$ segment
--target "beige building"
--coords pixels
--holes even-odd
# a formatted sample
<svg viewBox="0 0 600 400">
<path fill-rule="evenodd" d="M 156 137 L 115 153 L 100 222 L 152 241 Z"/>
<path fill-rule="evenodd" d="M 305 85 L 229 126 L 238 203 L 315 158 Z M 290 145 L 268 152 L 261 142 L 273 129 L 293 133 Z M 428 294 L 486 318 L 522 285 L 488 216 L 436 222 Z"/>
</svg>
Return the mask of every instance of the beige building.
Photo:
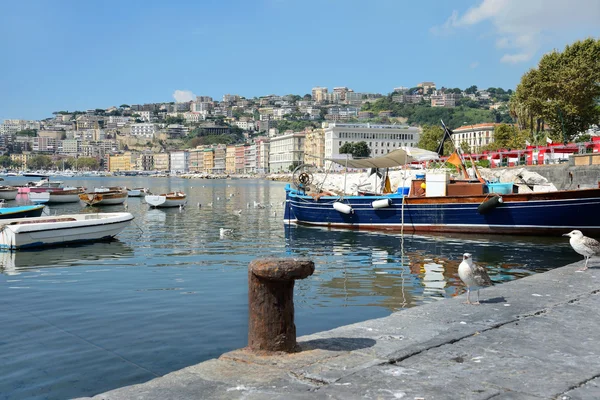
<svg viewBox="0 0 600 400">
<path fill-rule="evenodd" d="M 324 129 L 320 129 L 308 130 L 306 132 L 304 148 L 304 163 L 312 164 L 318 167 L 324 167 L 325 145 L 325 138 Z"/>
<path fill-rule="evenodd" d="M 468 125 L 462 126 L 453 130 L 452 139 L 456 148 L 461 148 L 462 143 L 467 143 L 470 148 L 470 151 L 477 154 L 481 149 L 494 141 L 494 135 L 495 127 L 501 124 L 493 123 L 482 123 L 484 124 Z"/>
<path fill-rule="evenodd" d="M 312 100 L 318 103 L 320 103 L 326 100 L 327 99 L 328 89 L 325 87 L 314 87 L 311 92 L 312 98 Z"/>
<path fill-rule="evenodd" d="M 213 148 L 206 148 L 208 149 L 204 149 L 204 172 L 207 173 L 212 173 L 214 166 L 214 161 L 215 157 Z"/>
<path fill-rule="evenodd" d="M 234 145 L 228 145 L 226 148 L 225 170 L 225 172 L 229 174 L 233 174 L 236 173 L 236 146 Z"/>
<path fill-rule="evenodd" d="M 153 157 L 154 163 L 154 170 L 166 172 L 171 170 L 170 165 L 170 154 L 168 153 L 154 153 Z"/>
<path fill-rule="evenodd" d="M 126 152 L 121 155 L 110 155 L 108 159 L 109 163 L 108 169 L 110 172 L 129 171 L 133 171 L 136 167 L 136 163 L 137 155 L 131 152 Z"/>
</svg>

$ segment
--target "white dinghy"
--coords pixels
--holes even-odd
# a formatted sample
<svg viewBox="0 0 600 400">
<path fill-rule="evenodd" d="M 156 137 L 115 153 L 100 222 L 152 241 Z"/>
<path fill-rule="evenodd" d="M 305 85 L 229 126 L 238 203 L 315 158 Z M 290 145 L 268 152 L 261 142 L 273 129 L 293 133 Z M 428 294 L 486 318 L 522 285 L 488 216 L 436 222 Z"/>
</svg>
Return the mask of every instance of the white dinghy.
<svg viewBox="0 0 600 400">
<path fill-rule="evenodd" d="M 179 192 L 172 193 L 157 195 L 146 195 L 145 200 L 150 206 L 155 208 L 160 207 L 177 207 L 184 206 L 187 202 L 187 198 L 185 193 Z"/>
<path fill-rule="evenodd" d="M 80 214 L 11 219 L 1 220 L 0 225 L 0 250 L 14 250 L 38 247 L 106 240 L 114 237 L 130 224 L 134 217 L 129 213 L 88 213 Z"/>
</svg>

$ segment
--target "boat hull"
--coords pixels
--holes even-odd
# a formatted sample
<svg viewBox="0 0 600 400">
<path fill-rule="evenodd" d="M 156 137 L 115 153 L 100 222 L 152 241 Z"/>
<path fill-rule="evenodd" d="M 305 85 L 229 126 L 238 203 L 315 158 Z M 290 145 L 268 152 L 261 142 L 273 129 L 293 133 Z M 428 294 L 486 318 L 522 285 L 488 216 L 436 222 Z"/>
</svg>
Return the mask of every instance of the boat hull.
<svg viewBox="0 0 600 400">
<path fill-rule="evenodd" d="M 399 195 L 385 196 L 349 196 L 340 201 L 352 208 L 351 213 L 347 214 L 334 209 L 333 204 L 339 197 L 322 197 L 317 200 L 291 190 L 287 190 L 286 207 L 286 223 L 353 229 L 402 231 L 406 233 L 417 232 L 440 232 L 537 235 L 559 235 L 574 229 L 578 229 L 590 234 L 600 234 L 600 189 L 595 189 L 544 193 L 518 194 L 502 195 L 503 203 L 481 215 L 477 209 L 489 196 L 464 196 L 429 198 L 412 198 Z M 390 205 L 383 208 L 373 208 L 373 201 L 385 199 L 390 198 Z"/>
<path fill-rule="evenodd" d="M 13 188 L 15 189 L 0 189 L 0 199 L 7 200 L 15 200 L 18 194 L 18 188 Z"/>
<path fill-rule="evenodd" d="M 30 192 L 28 196 L 29 196 L 30 201 L 37 203 L 72 203 L 80 201 L 80 197 L 81 191 L 76 190 L 72 190 L 66 191 L 61 190 L 59 191 L 54 191 L 38 193 L 34 192 Z"/>
<path fill-rule="evenodd" d="M 78 195 L 80 201 L 84 203 L 89 206 L 93 206 L 116 205 L 123 204 L 128 197 L 127 192 L 106 192 L 104 193 L 83 193 Z"/>
<path fill-rule="evenodd" d="M 44 209 L 44 205 L 25 205 L 27 206 L 9 207 L 0 208 L 0 220 L 9 219 L 31 217 L 38 217 L 42 215 Z"/>
<path fill-rule="evenodd" d="M 184 206 L 187 202 L 187 199 L 185 195 L 180 196 L 164 195 L 146 195 L 145 200 L 151 207 L 156 208 L 163 208 Z"/>
<path fill-rule="evenodd" d="M 7 250 L 13 250 L 96 241 L 111 239 L 129 225 L 134 217 L 129 213 L 114 213 L 110 214 L 84 214 L 34 218 L 14 219 L 5 220 L 0 223 L 0 249 Z"/>
</svg>

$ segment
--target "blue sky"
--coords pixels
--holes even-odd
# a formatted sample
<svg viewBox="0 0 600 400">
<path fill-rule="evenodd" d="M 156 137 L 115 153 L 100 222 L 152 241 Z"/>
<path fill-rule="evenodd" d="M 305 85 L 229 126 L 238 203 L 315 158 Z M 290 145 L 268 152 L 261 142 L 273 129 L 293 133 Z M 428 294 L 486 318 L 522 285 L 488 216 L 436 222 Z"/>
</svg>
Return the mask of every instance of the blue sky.
<svg viewBox="0 0 600 400">
<path fill-rule="evenodd" d="M 221 99 L 226 92 L 251 98 L 269 94 L 307 94 L 315 86 L 346 86 L 358 92 L 390 93 L 397 86 L 413 86 L 422 81 L 433 81 L 439 86 L 465 88 L 469 86 L 515 88 L 523 73 L 536 65 L 542 54 L 580 39 L 600 36 L 600 2 L 596 0 L 414 0 L 277 0 L 117 1 L 43 0 L 13 1 L 0 1 L 0 120 L 7 118 L 41 119 L 51 117 L 53 111 L 109 107 L 115 105 L 174 101 L 175 90 Z"/>
</svg>

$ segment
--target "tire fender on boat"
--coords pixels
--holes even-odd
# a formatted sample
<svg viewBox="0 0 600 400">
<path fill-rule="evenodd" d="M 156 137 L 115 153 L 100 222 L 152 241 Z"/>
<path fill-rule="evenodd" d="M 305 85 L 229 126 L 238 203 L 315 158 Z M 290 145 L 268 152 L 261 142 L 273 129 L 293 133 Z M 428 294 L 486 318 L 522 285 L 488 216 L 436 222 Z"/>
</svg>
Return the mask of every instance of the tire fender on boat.
<svg viewBox="0 0 600 400">
<path fill-rule="evenodd" d="M 497 195 L 494 196 L 486 200 L 479 205 L 477 210 L 479 214 L 485 214 L 491 211 L 499 206 L 503 203 L 503 200 L 501 196 Z"/>
</svg>

